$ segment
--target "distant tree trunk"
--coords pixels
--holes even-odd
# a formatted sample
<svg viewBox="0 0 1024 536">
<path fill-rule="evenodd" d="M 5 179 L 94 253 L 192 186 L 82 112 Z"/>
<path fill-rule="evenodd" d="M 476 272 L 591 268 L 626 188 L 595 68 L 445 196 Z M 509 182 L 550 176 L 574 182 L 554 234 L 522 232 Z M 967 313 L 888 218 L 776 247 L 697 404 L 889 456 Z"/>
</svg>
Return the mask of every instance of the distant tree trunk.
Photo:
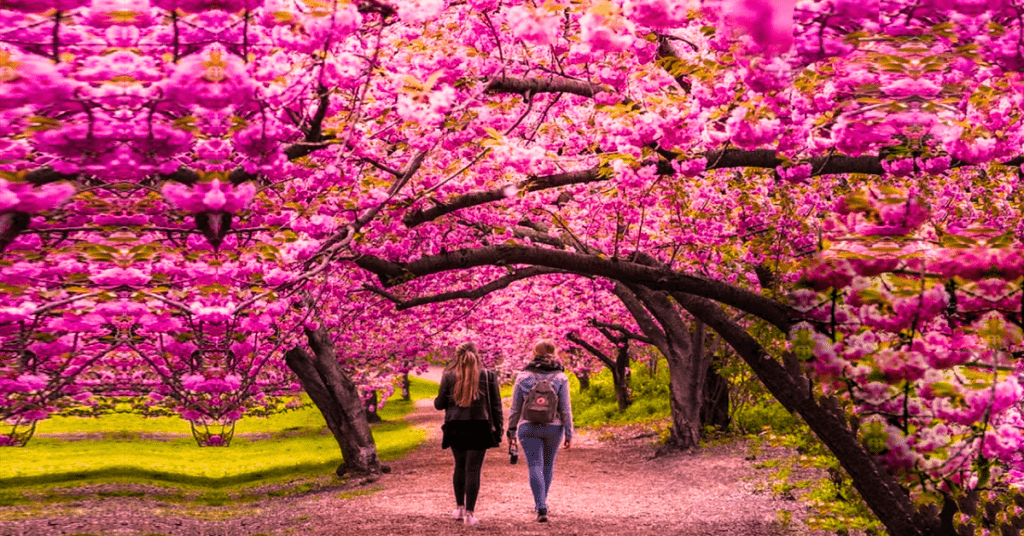
<svg viewBox="0 0 1024 536">
<path fill-rule="evenodd" d="M 612 369 L 615 392 L 619 411 L 623 412 L 630 406 L 632 402 L 629 391 L 629 345 L 628 340 L 624 340 L 617 348 L 617 354 L 614 368 Z"/>
<path fill-rule="evenodd" d="M 701 423 L 706 426 L 710 425 L 722 430 L 727 429 L 731 422 L 729 414 L 729 382 L 717 372 L 712 365 L 707 372 L 704 393 L 704 397 L 701 409 Z"/>
<path fill-rule="evenodd" d="M 377 408 L 379 400 L 377 391 L 373 390 L 371 398 L 364 403 L 365 412 L 368 423 L 379 423 L 383 421 L 377 412 Z"/>
<path fill-rule="evenodd" d="M 603 364 L 609 368 L 612 374 L 614 389 L 618 407 L 620 412 L 625 411 L 631 403 L 628 386 L 629 374 L 628 370 L 629 360 L 629 337 L 617 337 L 606 329 L 599 329 L 607 339 L 616 344 L 617 352 L 615 361 L 599 349 L 572 332 L 566 336 L 568 340 L 578 345 L 599 359 Z M 581 390 L 583 384 L 581 379 Z"/>
<path fill-rule="evenodd" d="M 585 371 L 580 372 L 576 373 L 577 378 L 580 384 L 580 390 L 583 391 L 589 390 L 590 386 L 590 382 L 589 373 Z"/>
<path fill-rule="evenodd" d="M 409 372 L 405 371 L 402 375 L 401 386 L 401 396 L 404 401 L 411 401 L 411 390 Z"/>
<path fill-rule="evenodd" d="M 729 382 L 717 372 L 714 366 L 715 358 L 722 338 L 711 335 L 711 343 L 709 344 L 704 322 L 695 319 L 695 329 L 693 335 L 693 348 L 700 361 L 697 366 L 705 373 L 703 393 L 700 411 L 702 427 L 710 426 L 723 430 L 727 428 L 730 422 L 729 413 Z"/>
<path fill-rule="evenodd" d="M 366 418 L 366 413 L 356 386 L 340 367 L 334 347 L 325 329 L 321 326 L 315 332 L 306 328 L 305 332 L 312 354 L 299 345 L 289 350 L 284 354 L 287 365 L 298 377 L 305 391 L 317 406 L 340 447 L 344 459 L 335 472 L 339 476 L 346 474 L 365 475 L 389 471 L 388 466 L 380 464 L 375 443 Z"/>
</svg>

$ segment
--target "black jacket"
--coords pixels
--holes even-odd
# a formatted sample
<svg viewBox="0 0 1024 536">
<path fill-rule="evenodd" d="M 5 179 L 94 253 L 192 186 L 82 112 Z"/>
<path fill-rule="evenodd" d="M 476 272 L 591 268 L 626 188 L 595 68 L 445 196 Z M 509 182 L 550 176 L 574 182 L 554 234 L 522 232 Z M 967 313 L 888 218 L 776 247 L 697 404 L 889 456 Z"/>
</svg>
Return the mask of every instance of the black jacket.
<svg viewBox="0 0 1024 536">
<path fill-rule="evenodd" d="M 496 377 L 491 371 L 482 370 L 480 376 L 479 385 L 480 395 L 467 407 L 459 407 L 454 400 L 455 371 L 445 371 L 442 377 L 438 395 L 434 401 L 435 408 L 439 410 L 445 410 L 445 422 L 456 420 L 490 420 L 495 424 L 500 432 L 503 428 L 503 419 L 501 399 Z"/>
</svg>

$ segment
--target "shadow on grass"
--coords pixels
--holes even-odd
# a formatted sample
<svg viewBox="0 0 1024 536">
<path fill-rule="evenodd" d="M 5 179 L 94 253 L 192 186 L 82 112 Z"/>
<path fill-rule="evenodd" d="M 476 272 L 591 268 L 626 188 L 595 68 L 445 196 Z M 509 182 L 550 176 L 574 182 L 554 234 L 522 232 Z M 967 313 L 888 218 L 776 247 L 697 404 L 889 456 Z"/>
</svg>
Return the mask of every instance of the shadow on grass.
<svg viewBox="0 0 1024 536">
<path fill-rule="evenodd" d="M 342 462 L 340 457 L 336 460 L 322 463 L 300 464 L 216 478 L 187 475 L 173 472 L 147 470 L 129 466 L 117 466 L 96 470 L 63 472 L 29 476 L 8 478 L 0 480 L 0 488 L 25 487 L 52 484 L 73 484 L 81 481 L 96 480 L 114 483 L 157 483 L 186 485 L 192 487 L 214 489 L 237 486 L 260 481 L 281 479 L 298 474 L 332 472 Z"/>
<path fill-rule="evenodd" d="M 141 439 L 134 434 L 121 438 L 103 437 L 109 434 L 122 434 L 119 428 L 136 426 L 152 433 L 167 432 L 170 426 L 161 421 L 145 421 L 133 416 L 119 416 L 108 423 L 113 430 L 103 428 L 99 422 L 65 420 L 53 424 L 56 431 L 81 433 L 88 436 L 99 436 L 99 440 L 63 441 L 55 438 L 36 441 L 37 451 L 46 455 L 9 456 L 7 462 L 30 467 L 36 464 L 73 462 L 84 467 L 0 478 L 0 506 L 36 506 L 45 511 L 46 505 L 118 498 L 146 498 L 168 503 L 184 502 L 195 505 L 224 506 L 277 497 L 302 495 L 307 493 L 351 488 L 354 482 L 334 475 L 334 471 L 342 461 L 341 453 L 316 456 L 315 448 L 337 448 L 317 410 L 309 408 L 303 412 L 273 417 L 265 420 L 251 419 L 238 427 L 243 436 L 230 449 L 233 456 L 214 463 L 214 467 L 229 468 L 254 457 L 269 465 L 253 470 L 245 470 L 214 477 L 188 473 L 204 471 L 198 466 L 214 452 L 186 446 L 186 440 L 157 441 Z M 380 460 L 387 462 L 401 457 L 423 443 L 426 433 L 404 420 L 414 409 L 413 401 L 393 400 L 379 412 L 386 421 L 372 426 Z M 412 382 L 412 400 L 434 397 L 438 384 L 414 378 Z M 148 459 L 161 458 L 179 464 L 184 471 L 144 468 Z M 138 458 L 142 467 L 130 464 L 108 464 L 113 456 Z M 381 487 L 348 491 L 355 495 L 373 493 Z M 0 518 L 19 514 L 6 511 Z"/>
</svg>

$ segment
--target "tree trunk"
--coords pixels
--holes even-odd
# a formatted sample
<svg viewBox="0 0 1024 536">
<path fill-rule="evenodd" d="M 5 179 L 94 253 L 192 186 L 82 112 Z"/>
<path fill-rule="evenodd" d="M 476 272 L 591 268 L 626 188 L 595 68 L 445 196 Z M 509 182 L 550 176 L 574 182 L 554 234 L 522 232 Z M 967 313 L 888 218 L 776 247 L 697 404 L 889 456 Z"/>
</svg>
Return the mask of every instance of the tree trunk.
<svg viewBox="0 0 1024 536">
<path fill-rule="evenodd" d="M 656 292 L 641 286 L 616 282 L 613 291 L 631 313 L 639 326 L 667 361 L 670 381 L 670 404 L 672 424 L 666 446 L 671 448 L 690 449 L 698 446 L 702 430 L 700 412 L 703 396 L 703 373 L 697 374 L 698 367 L 688 326 L 665 292 Z"/>
<path fill-rule="evenodd" d="M 694 380 L 695 368 L 689 349 L 671 341 L 666 356 L 670 379 L 670 399 L 672 423 L 672 431 L 666 445 L 684 450 L 698 447 L 702 431 L 700 415 L 701 401 L 703 397 L 702 385 L 696 385 Z"/>
<path fill-rule="evenodd" d="M 704 376 L 699 358 L 703 357 L 703 350 L 695 348 L 693 338 L 686 323 L 665 292 L 656 292 L 644 287 L 629 285 L 629 289 L 661 327 L 648 335 L 666 358 L 670 380 L 670 402 L 672 422 L 671 434 L 666 443 L 667 448 L 689 449 L 698 447 L 702 432 L 700 413 L 703 398 Z M 638 324 L 646 333 L 652 323 L 649 318 Z"/>
<path fill-rule="evenodd" d="M 719 305 L 709 300 L 681 293 L 672 293 L 676 300 L 693 315 L 717 331 L 747 363 L 765 386 L 786 409 L 800 415 L 815 434 L 836 457 L 852 479 L 854 485 L 866 503 L 893 536 L 954 536 L 948 531 L 941 528 L 938 516 L 925 516 L 914 508 L 907 493 L 892 476 L 879 465 L 875 457 L 862 446 L 838 409 L 818 402 L 811 393 L 806 377 L 795 377 L 776 361 L 768 356 L 763 348 L 744 328 L 728 317 Z"/>
<path fill-rule="evenodd" d="M 721 430 L 726 430 L 731 422 L 729 414 L 729 385 L 727 380 L 719 374 L 713 366 L 708 369 L 706 377 L 703 402 L 701 409 L 701 421 L 704 426 L 712 426 Z"/>
<path fill-rule="evenodd" d="M 401 382 L 401 396 L 404 401 L 411 401 L 411 396 L 410 383 L 409 372 L 407 371 L 403 373 Z"/>
<path fill-rule="evenodd" d="M 618 347 L 615 365 L 612 369 L 613 380 L 619 412 L 623 412 L 630 406 L 632 401 L 629 392 L 629 351 L 628 341 Z"/>
<path fill-rule="evenodd" d="M 583 371 L 583 372 L 576 373 L 577 379 L 579 380 L 580 388 L 580 392 L 584 391 L 589 390 L 590 386 L 590 380 L 588 372 Z"/>
<path fill-rule="evenodd" d="M 339 366 L 334 346 L 322 325 L 317 331 L 304 330 L 313 354 L 298 346 L 286 352 L 285 359 L 288 366 L 298 377 L 305 391 L 309 395 L 323 415 L 341 450 L 343 461 L 336 470 L 338 477 L 346 474 L 367 475 L 390 471 L 388 467 L 381 464 L 377 456 L 376 446 L 366 418 L 366 412 L 355 385 Z"/>
<path fill-rule="evenodd" d="M 694 352 L 700 352 L 703 357 L 699 366 L 704 372 L 704 387 L 700 413 L 702 426 L 710 426 L 723 430 L 727 429 L 730 423 L 729 412 L 729 386 L 727 380 L 720 375 L 713 367 L 721 338 L 712 335 L 712 342 L 708 344 L 703 322 L 697 320 L 694 332 Z"/>
<path fill-rule="evenodd" d="M 364 405 L 366 418 L 368 423 L 379 423 L 383 421 L 377 412 L 377 407 L 379 400 L 377 391 L 374 390 L 370 399 L 365 402 Z"/>
</svg>

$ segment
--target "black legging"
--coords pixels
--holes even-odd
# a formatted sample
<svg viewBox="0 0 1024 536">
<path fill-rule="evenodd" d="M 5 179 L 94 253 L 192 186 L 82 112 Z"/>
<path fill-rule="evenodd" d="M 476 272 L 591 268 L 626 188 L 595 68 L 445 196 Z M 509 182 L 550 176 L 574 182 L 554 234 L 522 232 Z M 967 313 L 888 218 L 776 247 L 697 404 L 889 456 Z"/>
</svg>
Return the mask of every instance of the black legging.
<svg viewBox="0 0 1024 536">
<path fill-rule="evenodd" d="M 466 511 L 474 511 L 475 505 L 480 488 L 481 470 L 486 450 L 461 450 L 452 448 L 455 462 L 453 477 L 453 485 L 457 506 L 465 506 Z"/>
</svg>

